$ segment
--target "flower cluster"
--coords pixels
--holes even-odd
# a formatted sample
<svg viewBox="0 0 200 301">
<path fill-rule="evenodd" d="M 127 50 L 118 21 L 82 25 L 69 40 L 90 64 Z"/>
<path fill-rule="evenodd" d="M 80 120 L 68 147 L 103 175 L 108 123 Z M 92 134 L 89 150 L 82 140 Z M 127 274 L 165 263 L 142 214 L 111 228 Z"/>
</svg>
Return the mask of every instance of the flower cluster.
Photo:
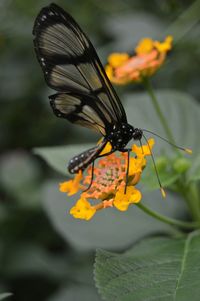
<svg viewBox="0 0 200 301">
<path fill-rule="evenodd" d="M 144 78 L 152 76 L 160 67 L 164 63 L 166 56 L 167 52 L 172 49 L 172 36 L 167 36 L 164 42 L 155 41 L 149 38 L 145 38 L 140 41 L 135 49 L 135 55 L 131 56 L 126 53 L 115 53 L 111 54 L 108 58 L 108 63 L 105 68 L 107 75 L 111 82 L 122 85 L 131 82 L 141 82 Z"/>
<path fill-rule="evenodd" d="M 146 159 L 145 157 L 151 154 L 151 150 L 154 144 L 154 139 L 149 139 L 148 144 L 140 147 L 134 144 L 132 147 L 132 153 L 135 155 L 130 157 L 128 176 L 128 181 L 126 184 L 127 160 L 128 158 L 127 153 L 119 153 L 119 157 L 114 153 L 99 159 L 94 170 L 94 178 L 91 186 L 88 190 L 84 192 L 90 183 L 91 179 L 92 169 L 90 166 L 86 171 L 87 174 L 84 179 L 82 172 L 79 172 L 73 179 L 60 184 L 60 191 L 68 194 L 68 196 L 75 194 L 80 190 L 82 191 L 80 198 L 75 205 L 69 212 L 76 218 L 88 220 L 92 218 L 96 211 L 109 207 L 114 207 L 121 211 L 126 211 L 130 204 L 137 203 L 140 201 L 142 196 L 140 191 L 134 186 L 139 182 L 143 170 L 146 165 Z M 110 147 L 109 142 L 106 147 L 101 154 L 105 153 Z M 88 200 L 92 200 L 92 205 Z"/>
</svg>

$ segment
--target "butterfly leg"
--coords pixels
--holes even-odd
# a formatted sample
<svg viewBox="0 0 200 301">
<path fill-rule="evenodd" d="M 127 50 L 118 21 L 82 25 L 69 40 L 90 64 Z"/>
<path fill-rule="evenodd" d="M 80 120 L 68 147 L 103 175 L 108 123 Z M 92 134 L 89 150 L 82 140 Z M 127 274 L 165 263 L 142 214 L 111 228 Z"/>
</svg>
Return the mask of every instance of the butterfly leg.
<svg viewBox="0 0 200 301">
<path fill-rule="evenodd" d="M 97 157 L 99 158 L 110 155 L 111 154 L 114 152 L 115 152 L 115 150 L 111 150 L 110 152 L 100 155 Z"/>
<path fill-rule="evenodd" d="M 127 152 L 128 155 L 127 162 L 126 179 L 126 183 L 124 191 L 124 194 L 126 194 L 126 192 L 128 181 L 129 171 L 130 159 L 130 155 L 131 149 L 123 149 L 119 151 L 122 152 Z M 92 163 L 91 180 L 89 186 L 82 192 L 84 192 L 88 191 L 91 187 L 93 182 L 94 176 L 94 171 L 95 159 Z M 100 155 L 96 158 L 99 158 L 110 155 L 111 154 L 114 152 L 115 152 L 115 150 L 111 150 L 111 151 L 102 155 Z"/>
<path fill-rule="evenodd" d="M 89 186 L 82 192 L 84 192 L 88 191 L 91 187 L 93 182 L 94 176 L 94 169 L 95 159 L 92 163 L 92 166 L 91 179 Z M 96 158 L 99 158 L 112 154 L 114 151 L 113 150 L 109 152 L 102 155 L 100 155 Z"/>
<path fill-rule="evenodd" d="M 133 150 L 129 149 L 123 149 L 119 151 L 122 152 L 127 152 L 127 162 L 126 177 L 126 182 L 124 190 L 124 194 L 126 194 L 126 192 L 128 184 L 129 169 L 130 161 L 130 152 Z"/>
<path fill-rule="evenodd" d="M 129 170 L 130 160 L 130 151 L 132 150 L 128 149 L 127 152 L 127 163 L 126 178 L 126 186 L 125 184 L 124 194 L 126 194 L 127 187 L 128 183 Z"/>
<path fill-rule="evenodd" d="M 94 176 L 94 171 L 95 159 L 92 163 L 91 179 L 90 182 L 89 186 L 82 192 L 84 192 L 88 191 L 91 187 L 93 182 Z"/>
</svg>

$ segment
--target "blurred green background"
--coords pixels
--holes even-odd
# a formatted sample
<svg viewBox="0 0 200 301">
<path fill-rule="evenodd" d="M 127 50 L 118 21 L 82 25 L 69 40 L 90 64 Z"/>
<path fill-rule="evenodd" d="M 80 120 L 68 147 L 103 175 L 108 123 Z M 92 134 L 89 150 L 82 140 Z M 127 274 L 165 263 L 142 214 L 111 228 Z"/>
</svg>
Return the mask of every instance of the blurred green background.
<svg viewBox="0 0 200 301">
<path fill-rule="evenodd" d="M 94 251 L 96 247 L 122 251 L 142 237 L 150 233 L 166 231 L 166 227 L 147 219 L 135 209 L 134 225 L 132 211 L 128 213 L 102 213 L 90 223 L 77 221 L 67 215 L 67 206 L 71 207 L 73 201 L 66 201 L 66 197 L 58 192 L 58 182 L 65 180 L 65 176 L 58 173 L 49 167 L 39 156 L 35 156 L 31 151 L 33 147 L 64 145 L 73 143 L 78 144 L 97 141 L 97 136 L 89 131 L 72 125 L 54 116 L 49 105 L 48 95 L 55 93 L 47 87 L 33 49 L 32 27 L 36 16 L 42 7 L 51 3 L 45 0 L 0 0 L 0 100 L 1 104 L 0 115 L 0 279 L 0 293 L 9 292 L 13 293 L 10 299 L 18 301 L 47 300 L 52 301 L 75 300 L 101 300 L 96 291 L 93 278 Z M 193 9 L 190 14 L 191 5 L 195 5 L 200 1 L 168 0 L 163 1 L 155 0 L 150 1 L 140 0 L 110 0 L 106 1 L 92 0 L 61 0 L 55 2 L 72 14 L 91 39 L 104 64 L 108 53 L 118 51 L 132 52 L 139 39 L 149 37 L 162 40 L 167 33 L 173 33 L 175 37 L 175 46 L 165 66 L 153 78 L 153 86 L 160 89 L 175 89 L 189 94 L 199 100 L 200 96 L 199 79 L 200 54 L 199 23 L 199 10 Z M 123 88 L 116 88 L 122 100 L 125 90 L 131 93 L 144 91 L 141 85 L 133 85 Z M 177 205 L 172 209 L 169 204 L 165 209 L 165 213 L 173 213 L 177 209 Z M 185 12 L 189 12 L 184 20 Z M 155 199 L 153 193 L 150 198 Z"/>
</svg>

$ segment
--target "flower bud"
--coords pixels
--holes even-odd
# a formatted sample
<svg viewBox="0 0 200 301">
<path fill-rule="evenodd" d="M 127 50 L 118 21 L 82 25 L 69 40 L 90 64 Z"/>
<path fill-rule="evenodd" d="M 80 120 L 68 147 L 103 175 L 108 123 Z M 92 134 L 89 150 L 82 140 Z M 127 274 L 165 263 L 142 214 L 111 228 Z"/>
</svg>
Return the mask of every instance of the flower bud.
<svg viewBox="0 0 200 301">
<path fill-rule="evenodd" d="M 190 167 L 191 166 L 191 162 L 188 159 L 184 158 L 179 158 L 177 159 L 176 159 L 173 165 L 174 170 L 179 173 L 182 174 L 180 173 L 185 173 Z"/>
</svg>

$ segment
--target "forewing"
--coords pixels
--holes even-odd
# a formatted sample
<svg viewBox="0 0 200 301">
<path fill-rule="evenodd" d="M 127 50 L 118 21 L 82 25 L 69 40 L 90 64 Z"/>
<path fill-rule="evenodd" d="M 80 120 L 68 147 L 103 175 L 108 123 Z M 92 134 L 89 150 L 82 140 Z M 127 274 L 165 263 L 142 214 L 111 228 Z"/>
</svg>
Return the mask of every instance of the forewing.
<svg viewBox="0 0 200 301">
<path fill-rule="evenodd" d="M 127 122 L 125 112 L 121 103 L 105 73 L 104 69 L 98 57 L 94 48 L 89 40 L 71 16 L 58 6 L 52 3 L 50 6 L 43 8 L 36 19 L 34 26 L 33 33 L 35 35 L 34 44 L 38 59 L 43 70 L 46 81 L 49 86 L 60 92 L 72 92 L 91 96 L 93 101 L 102 113 L 108 116 L 112 123 L 123 122 Z"/>
</svg>

